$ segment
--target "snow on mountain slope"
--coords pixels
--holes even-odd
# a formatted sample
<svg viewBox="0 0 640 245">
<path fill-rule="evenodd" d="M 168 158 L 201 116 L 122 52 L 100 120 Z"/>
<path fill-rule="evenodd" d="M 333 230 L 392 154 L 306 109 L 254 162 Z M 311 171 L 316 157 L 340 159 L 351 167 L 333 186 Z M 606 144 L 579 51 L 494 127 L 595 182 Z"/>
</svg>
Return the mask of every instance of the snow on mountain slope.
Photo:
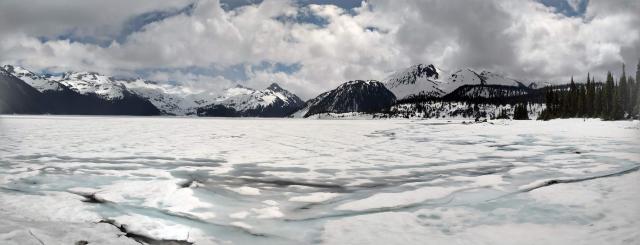
<svg viewBox="0 0 640 245">
<path fill-rule="evenodd" d="M 182 116 L 195 114 L 196 108 L 206 101 L 212 100 L 212 98 L 206 98 L 200 94 L 196 94 L 183 86 L 170 84 L 162 84 L 141 79 L 137 79 L 133 80 L 128 80 L 120 81 L 120 83 L 133 93 L 148 100 L 161 111 L 164 115 L 177 115 Z"/>
<path fill-rule="evenodd" d="M 126 89 L 124 85 L 116 81 L 111 77 L 92 72 L 66 72 L 58 82 L 81 94 L 94 94 L 106 100 L 115 100 L 124 98 Z"/>
<path fill-rule="evenodd" d="M 147 99 L 157 107 L 165 114 L 172 115 L 195 115 L 199 109 L 216 106 L 221 106 L 241 113 L 250 110 L 257 110 L 271 106 L 278 102 L 280 107 L 292 107 L 299 108 L 303 103 L 295 94 L 283 89 L 275 83 L 264 90 L 257 90 L 239 85 L 225 90 L 221 92 L 213 91 L 194 91 L 186 87 L 180 85 L 166 84 L 161 84 L 140 79 L 120 82 L 129 90 L 142 97 Z"/>
<path fill-rule="evenodd" d="M 328 96 L 331 91 L 328 91 L 321 94 L 314 98 L 309 100 L 305 103 L 303 108 L 290 115 L 290 117 L 297 118 L 303 118 L 309 111 L 312 106 L 316 105 L 319 101 L 323 100 L 326 96 Z"/>
<path fill-rule="evenodd" d="M 386 78 L 384 81 L 385 86 L 400 100 L 417 96 L 438 98 L 447 95 L 463 85 L 496 85 L 522 87 L 526 87 L 523 83 L 507 77 L 501 74 L 485 71 L 478 73 L 470 68 L 460 69 L 450 74 L 443 70 L 439 69 L 432 65 L 427 65 L 419 64 L 395 73 Z M 528 86 L 534 86 L 534 84 Z"/>
<path fill-rule="evenodd" d="M 483 84 L 488 85 L 497 85 L 508 86 L 523 87 L 527 87 L 522 83 L 516 80 L 506 77 L 506 75 L 491 72 L 485 71 L 481 72 L 478 76 L 483 79 Z"/>
<path fill-rule="evenodd" d="M 44 76 L 36 74 L 24 68 L 17 66 L 5 65 L 1 68 L 6 71 L 10 74 L 20 79 L 39 91 L 39 92 L 52 91 L 59 91 L 63 90 L 63 86 L 59 83 L 51 80 Z"/>
<path fill-rule="evenodd" d="M 205 106 L 198 108 L 198 115 L 203 116 L 227 116 L 274 117 L 282 117 L 287 116 L 303 107 L 304 102 L 294 94 L 282 88 L 278 84 L 274 83 L 263 90 L 257 90 L 241 86 L 241 85 L 227 89 L 211 103 Z"/>
<path fill-rule="evenodd" d="M 335 89 L 322 94 L 308 102 L 303 109 L 293 114 L 294 117 L 307 117 L 318 114 L 327 113 L 340 113 L 359 112 L 372 113 L 384 111 L 392 105 L 397 100 L 392 92 L 386 88 L 384 84 L 373 80 L 366 81 L 360 80 L 355 80 L 344 83 Z"/>
<path fill-rule="evenodd" d="M 402 71 L 395 73 L 386 79 L 384 83 L 387 88 L 394 93 L 394 94 L 398 99 L 402 99 L 416 95 L 422 95 L 439 97 L 444 93 L 440 87 L 440 74 L 433 65 L 424 65 L 420 64 L 418 65 L 412 66 Z"/>
<path fill-rule="evenodd" d="M 278 100 L 281 100 L 286 105 L 293 105 L 298 106 L 303 103 L 297 96 L 283 89 L 278 84 L 274 83 L 264 90 L 256 90 L 240 86 L 240 85 L 233 88 L 227 89 L 223 95 L 216 99 L 217 100 L 213 103 L 227 106 L 239 111 L 243 111 L 260 107 L 266 107 L 272 104 Z"/>
<path fill-rule="evenodd" d="M 115 100 L 124 98 L 126 94 L 133 94 L 138 96 L 147 100 L 160 110 L 162 114 L 169 115 L 190 115 L 195 114 L 196 108 L 213 100 L 213 97 L 209 98 L 203 95 L 197 94 L 182 86 L 169 84 L 161 84 L 154 82 L 141 79 L 119 79 L 112 77 L 91 72 L 68 72 L 63 75 L 58 82 L 81 94 L 95 94 L 104 99 L 109 100 Z"/>
<path fill-rule="evenodd" d="M 20 79 L 12 75 L 11 73 L 0 67 L 0 114 L 12 114 L 16 113 L 21 114 L 37 114 L 43 112 L 40 97 L 41 94 L 35 89 Z"/>
<path fill-rule="evenodd" d="M 29 85 L 41 92 L 48 91 L 72 92 L 84 95 L 96 96 L 101 99 L 109 101 L 121 101 L 130 98 L 140 99 L 148 101 L 165 115 L 196 115 L 199 109 L 209 106 L 220 106 L 238 113 L 241 116 L 286 116 L 302 107 L 304 102 L 294 94 L 282 88 L 278 84 L 274 83 L 264 90 L 257 90 L 240 86 L 227 89 L 221 92 L 217 91 L 194 90 L 189 87 L 178 84 L 158 83 L 141 79 L 120 79 L 92 72 L 66 72 L 60 76 L 40 75 L 23 68 L 9 65 L 4 65 L 1 70 L 3 72 L 23 80 Z"/>
</svg>

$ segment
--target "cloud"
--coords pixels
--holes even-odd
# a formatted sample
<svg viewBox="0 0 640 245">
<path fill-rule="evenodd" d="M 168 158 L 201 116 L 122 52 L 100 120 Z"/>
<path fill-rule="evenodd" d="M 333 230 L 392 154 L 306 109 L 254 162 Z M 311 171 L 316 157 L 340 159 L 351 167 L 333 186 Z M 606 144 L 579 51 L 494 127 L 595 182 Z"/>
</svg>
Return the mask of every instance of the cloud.
<svg viewBox="0 0 640 245">
<path fill-rule="evenodd" d="M 119 0 L 106 1 L 96 0 L 58 0 L 54 1 L 44 0 L 5 0 L 0 2 L 0 33 L 20 33 L 31 36 L 53 39 L 57 37 L 73 34 L 80 37 L 91 37 L 97 39 L 109 38 L 117 34 L 123 28 L 123 24 L 129 19 L 141 14 L 156 11 L 181 8 L 190 4 L 192 0 L 168 0 L 164 1 L 144 0 L 137 1 Z"/>
<path fill-rule="evenodd" d="M 531 0 L 500 1 L 496 0 L 448 1 L 424 0 L 368 0 L 352 8 L 323 4 L 311 4 L 307 1 L 281 0 L 252 1 L 229 8 L 217 0 L 181 1 L 138 1 L 127 9 L 117 8 L 115 2 L 63 0 L 74 7 L 63 9 L 61 2 L 28 0 L 35 8 L 29 9 L 20 0 L 0 2 L 0 62 L 22 65 L 39 70 L 89 70 L 119 75 L 138 75 L 161 81 L 177 81 L 200 87 L 219 88 L 235 83 L 261 88 L 275 81 L 306 98 L 310 98 L 347 80 L 360 79 L 383 79 L 388 73 L 416 63 L 432 63 L 446 70 L 468 67 L 498 71 L 525 80 L 566 82 L 567 77 L 584 75 L 589 71 L 603 74 L 607 70 L 619 71 L 622 61 L 634 65 L 640 55 L 640 34 L 638 29 L 640 5 L 637 1 L 590 1 L 583 16 L 567 16 L 544 4 Z M 14 13 L 33 13 L 28 20 Z M 87 41 L 77 37 L 83 37 L 100 41 Z M 63 34 L 73 32 L 72 38 Z"/>
<path fill-rule="evenodd" d="M 573 10 L 573 11 L 578 12 L 580 9 L 580 3 L 581 5 L 583 1 L 581 0 L 567 0 L 568 3 Z"/>
</svg>

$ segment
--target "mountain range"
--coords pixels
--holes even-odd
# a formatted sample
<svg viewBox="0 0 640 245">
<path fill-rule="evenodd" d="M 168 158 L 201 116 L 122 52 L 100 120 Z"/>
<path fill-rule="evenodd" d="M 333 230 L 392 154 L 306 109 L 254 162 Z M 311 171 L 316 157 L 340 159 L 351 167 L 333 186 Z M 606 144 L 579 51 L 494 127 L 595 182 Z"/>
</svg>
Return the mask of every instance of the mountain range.
<svg viewBox="0 0 640 245">
<path fill-rule="evenodd" d="M 389 113 L 394 108 L 411 108 L 403 105 L 439 101 L 476 103 L 509 103 L 534 102 L 542 96 L 535 83 L 526 84 L 501 74 L 486 71 L 478 72 L 468 68 L 447 72 L 432 65 L 418 64 L 393 73 L 382 81 L 370 80 L 356 80 L 346 82 L 305 102 L 296 95 L 274 83 L 261 91 L 239 85 L 219 91 L 195 91 L 178 84 L 159 83 L 142 79 L 121 79 L 92 72 L 67 72 L 56 76 L 45 74 L 37 74 L 19 66 L 5 65 L 0 68 L 0 114 L 69 114 L 92 115 L 163 115 L 229 117 L 307 117 L 320 114 L 363 113 Z"/>
</svg>

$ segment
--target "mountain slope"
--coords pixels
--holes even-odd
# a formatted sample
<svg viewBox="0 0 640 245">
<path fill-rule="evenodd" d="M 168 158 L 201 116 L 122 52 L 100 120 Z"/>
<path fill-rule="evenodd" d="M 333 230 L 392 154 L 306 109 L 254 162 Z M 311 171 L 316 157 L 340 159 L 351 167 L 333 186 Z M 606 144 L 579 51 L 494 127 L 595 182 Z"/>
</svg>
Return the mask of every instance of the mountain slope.
<svg viewBox="0 0 640 245">
<path fill-rule="evenodd" d="M 263 90 L 256 90 L 240 86 L 227 89 L 222 96 L 218 97 L 214 102 L 206 106 L 201 107 L 197 109 L 198 116 L 212 116 L 229 117 L 233 116 L 252 117 L 284 117 L 289 115 L 301 108 L 304 103 L 298 96 L 282 88 L 278 84 L 274 83 Z"/>
<path fill-rule="evenodd" d="M 451 93 L 460 87 L 466 85 L 496 85 L 525 88 L 527 87 L 523 83 L 500 74 L 486 71 L 480 73 L 468 68 L 458 70 L 450 74 L 431 65 L 427 65 L 419 64 L 392 74 L 384 80 L 385 86 L 390 89 L 399 100 L 404 100 L 418 97 L 421 98 L 441 98 Z M 535 83 L 528 86 L 535 88 Z M 477 94 L 481 96 L 482 92 Z"/>
<path fill-rule="evenodd" d="M 52 80 L 48 77 L 36 74 L 24 68 L 17 66 L 5 65 L 1 67 L 7 72 L 25 82 L 34 88 L 41 92 L 50 91 L 62 91 L 64 86 L 57 82 Z"/>
<path fill-rule="evenodd" d="M 55 77 L 37 74 L 20 67 L 6 65 L 6 73 L 16 77 L 41 92 L 40 96 L 42 100 L 47 101 L 47 108 L 43 108 L 47 113 L 60 114 L 75 114 L 138 115 L 186 115 L 219 116 L 272 117 L 282 117 L 287 116 L 301 108 L 304 102 L 294 94 L 274 83 L 264 90 L 257 90 L 241 87 L 236 87 L 225 90 L 222 94 L 215 91 L 196 91 L 178 84 L 161 84 L 141 79 L 120 79 L 92 72 L 67 72 L 59 77 Z"/>
<path fill-rule="evenodd" d="M 118 100 L 124 98 L 126 87 L 123 85 L 117 82 L 111 77 L 92 72 L 66 72 L 58 82 L 81 94 L 94 94 L 106 100 Z"/>
<path fill-rule="evenodd" d="M 43 106 L 39 91 L 2 68 L 0 68 L 0 114 L 35 114 L 44 113 Z"/>
<path fill-rule="evenodd" d="M 180 116 L 189 115 L 194 115 L 196 112 L 196 108 L 206 102 L 196 95 L 185 92 L 185 89 L 178 85 L 168 84 L 161 84 L 154 82 L 141 79 L 135 79 L 131 80 L 126 80 L 118 81 L 130 91 L 141 97 L 146 99 L 159 109 L 163 115 L 176 115 Z"/>
<path fill-rule="evenodd" d="M 95 73 L 81 72 L 68 72 L 58 78 L 49 76 L 39 75 L 21 67 L 5 65 L 3 69 L 4 73 L 15 79 L 8 79 L 12 87 L 25 85 L 39 92 L 30 96 L 22 96 L 24 105 L 37 104 L 37 109 L 33 112 L 22 111 L 17 113 L 40 113 L 82 115 L 160 115 L 159 110 L 148 101 L 132 93 L 109 77 Z"/>
<path fill-rule="evenodd" d="M 370 81 L 357 80 L 347 82 L 339 86 L 335 89 L 324 93 L 313 99 L 307 102 L 304 108 L 294 114 L 294 116 L 303 117 L 308 117 L 312 115 L 324 113 L 336 113 L 359 112 L 370 113 L 381 112 L 389 108 L 395 102 L 396 98 L 393 93 L 386 88 L 383 84 L 377 81 L 370 80 Z"/>
<path fill-rule="evenodd" d="M 421 64 L 412 66 L 404 70 L 397 72 L 385 79 L 384 84 L 398 99 L 403 99 L 416 95 L 433 96 L 437 97 L 444 93 L 440 87 L 440 75 L 433 65 L 424 65 Z"/>
</svg>

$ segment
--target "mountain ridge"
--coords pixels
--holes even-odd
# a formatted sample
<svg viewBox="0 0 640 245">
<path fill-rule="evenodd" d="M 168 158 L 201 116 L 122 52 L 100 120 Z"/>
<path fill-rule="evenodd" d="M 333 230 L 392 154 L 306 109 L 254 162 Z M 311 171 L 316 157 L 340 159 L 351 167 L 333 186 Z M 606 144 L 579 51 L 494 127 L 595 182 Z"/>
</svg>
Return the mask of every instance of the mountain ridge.
<svg viewBox="0 0 640 245">
<path fill-rule="evenodd" d="M 70 101 L 79 100 L 75 97 L 96 97 L 106 103 L 113 102 L 132 101 L 138 104 L 151 104 L 158 113 L 142 113 L 146 114 L 173 115 L 197 115 L 201 112 L 200 116 L 216 116 L 205 112 L 207 107 L 223 107 L 229 110 L 235 111 L 238 116 L 271 117 L 282 117 L 287 116 L 303 106 L 304 102 L 298 96 L 290 92 L 274 82 L 264 90 L 257 90 L 239 85 L 219 91 L 184 92 L 190 90 L 178 85 L 163 84 L 138 78 L 134 79 L 123 79 L 101 74 L 96 72 L 80 71 L 82 72 L 68 71 L 57 77 L 38 74 L 18 66 L 3 65 L 3 71 L 26 83 L 40 92 L 42 97 L 46 97 L 48 100 L 61 101 L 65 100 Z M 94 114 L 90 109 L 80 110 L 48 109 L 47 112 L 55 114 Z M 110 110 L 109 115 L 118 112 Z M 68 103 L 53 103 L 59 105 Z M 145 102 L 135 101 L 140 99 Z"/>
<path fill-rule="evenodd" d="M 498 73 L 486 71 L 478 72 L 469 68 L 460 69 L 450 72 L 440 69 L 432 64 L 416 64 L 393 73 L 383 80 L 350 80 L 307 101 L 302 101 L 297 95 L 281 87 L 276 81 L 263 89 L 254 89 L 237 84 L 222 90 L 194 90 L 179 84 L 165 84 L 139 78 L 131 79 L 114 77 L 94 72 L 66 72 L 59 76 L 37 74 L 19 66 L 3 65 L 2 70 L 22 81 L 36 90 L 43 101 L 56 102 L 41 111 L 54 114 L 116 114 L 193 116 L 234 117 L 308 117 L 315 114 L 330 113 L 379 113 L 388 111 L 394 104 L 423 103 L 430 100 L 481 103 L 520 103 L 528 101 L 539 101 L 540 94 L 535 83 L 526 84 Z M 87 104 L 83 108 L 75 104 Z M 134 111 L 126 107 L 136 107 Z"/>
</svg>

